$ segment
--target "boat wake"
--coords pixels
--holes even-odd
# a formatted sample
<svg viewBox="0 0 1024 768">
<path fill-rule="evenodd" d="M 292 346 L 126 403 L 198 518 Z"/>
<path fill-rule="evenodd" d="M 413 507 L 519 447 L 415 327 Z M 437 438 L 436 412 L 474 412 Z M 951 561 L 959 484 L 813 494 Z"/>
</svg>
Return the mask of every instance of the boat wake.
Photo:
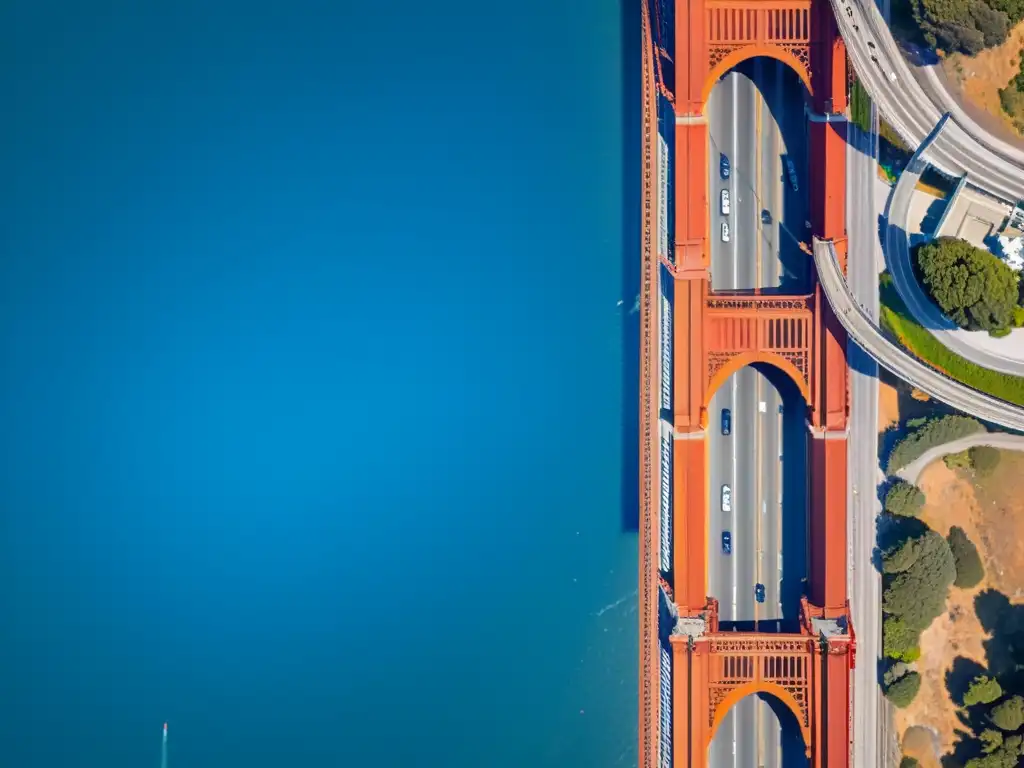
<svg viewBox="0 0 1024 768">
<path fill-rule="evenodd" d="M 638 595 L 638 590 L 633 590 L 632 592 L 604 606 L 595 613 L 595 616 L 599 617 L 610 611 L 615 609 L 624 603 L 634 598 Z"/>
</svg>

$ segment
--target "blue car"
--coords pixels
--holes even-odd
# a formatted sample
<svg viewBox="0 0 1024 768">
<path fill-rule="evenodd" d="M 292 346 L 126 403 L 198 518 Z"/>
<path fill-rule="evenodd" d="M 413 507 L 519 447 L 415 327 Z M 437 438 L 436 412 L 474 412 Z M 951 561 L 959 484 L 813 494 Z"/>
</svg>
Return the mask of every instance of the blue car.
<svg viewBox="0 0 1024 768">
<path fill-rule="evenodd" d="M 728 437 L 731 433 L 731 411 L 727 408 L 723 408 L 721 414 L 721 434 Z"/>
<path fill-rule="evenodd" d="M 765 603 L 765 587 L 762 583 L 755 584 L 755 598 L 758 603 Z"/>
<path fill-rule="evenodd" d="M 722 550 L 723 554 L 727 555 L 731 555 L 731 533 L 728 531 L 723 531 L 721 538 L 722 546 Z"/>
<path fill-rule="evenodd" d="M 730 162 L 728 156 L 724 153 L 720 153 L 720 174 L 722 179 L 725 180 L 730 177 Z"/>
</svg>

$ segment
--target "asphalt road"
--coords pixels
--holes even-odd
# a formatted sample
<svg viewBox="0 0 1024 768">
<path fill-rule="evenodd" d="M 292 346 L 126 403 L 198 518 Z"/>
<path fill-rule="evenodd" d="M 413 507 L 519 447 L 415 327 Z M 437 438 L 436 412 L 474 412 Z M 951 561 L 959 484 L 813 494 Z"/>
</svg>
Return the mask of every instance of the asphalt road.
<svg viewBox="0 0 1024 768">
<path fill-rule="evenodd" d="M 848 345 L 850 372 L 851 407 L 848 464 L 848 592 L 858 644 L 858 662 L 854 672 L 854 765 L 883 765 L 885 722 L 877 676 L 877 664 L 881 657 L 880 615 L 881 581 L 872 559 L 876 538 L 876 518 L 880 511 L 876 488 L 885 479 L 878 460 L 878 365 L 851 340 Z M 847 179 L 848 279 L 852 292 L 876 323 L 879 311 L 878 281 L 880 252 L 878 213 L 885 200 L 878 200 L 877 165 L 877 131 L 865 132 L 850 124 L 847 154 Z"/>
<path fill-rule="evenodd" d="M 1024 200 L 1024 152 L 1003 142 L 972 121 L 952 100 L 936 103 L 932 96 L 915 78 L 897 46 L 882 15 L 872 0 L 832 0 L 833 8 L 851 60 L 862 83 L 887 120 L 913 148 L 919 145 L 935 126 L 943 113 L 948 112 L 953 116 L 948 128 L 934 145 L 932 156 L 935 165 L 951 176 L 969 175 L 969 183 L 1007 201 Z"/>
<path fill-rule="evenodd" d="M 757 288 L 795 291 L 806 284 L 809 266 L 791 233 L 803 225 L 806 208 L 805 189 L 794 192 L 785 176 L 783 156 L 790 153 L 801 182 L 807 179 L 805 118 L 797 78 L 776 61 L 756 59 L 728 75 L 712 91 L 707 110 L 710 137 L 709 166 L 712 289 L 720 291 Z M 711 407 L 708 581 L 710 593 L 719 599 L 723 624 L 738 623 L 743 627 L 780 628 L 779 620 L 795 612 L 792 589 L 782 592 L 783 516 L 783 467 L 784 439 L 798 471 L 801 451 L 792 449 L 793 430 L 784 426 L 783 399 L 775 386 L 762 372 L 748 367 L 734 374 L 713 397 Z M 781 732 L 777 716 L 763 699 L 748 697 L 731 709 L 710 747 L 710 765 L 775 768 L 782 765 Z M 800 539 L 806 534 L 803 490 L 788 508 L 796 512 L 792 530 Z M 726 407 L 732 412 L 732 435 L 721 435 L 721 413 Z M 728 181 L 720 178 L 720 153 L 728 155 L 732 170 Z M 722 216 L 720 190 L 727 187 L 732 207 L 729 216 Z M 731 511 L 722 510 L 722 486 L 731 487 Z M 722 531 L 732 534 L 732 555 L 722 553 Z M 765 603 L 757 604 L 753 588 L 758 583 L 765 585 Z M 721 241 L 721 221 L 729 221 L 730 242 Z M 766 224 L 761 221 L 763 209 L 771 215 Z M 796 442 L 803 440 L 798 418 Z M 803 573 L 802 564 L 792 571 Z"/>
</svg>

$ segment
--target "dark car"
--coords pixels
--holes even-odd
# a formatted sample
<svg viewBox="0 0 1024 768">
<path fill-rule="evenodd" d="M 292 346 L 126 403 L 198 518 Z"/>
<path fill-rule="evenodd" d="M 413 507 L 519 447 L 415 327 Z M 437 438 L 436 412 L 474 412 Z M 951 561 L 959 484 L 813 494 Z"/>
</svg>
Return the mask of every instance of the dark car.
<svg viewBox="0 0 1024 768">
<path fill-rule="evenodd" d="M 762 583 L 755 584 L 755 598 L 758 603 L 765 603 L 765 587 Z"/>
<path fill-rule="evenodd" d="M 727 408 L 723 408 L 721 414 L 721 434 L 728 437 L 731 433 L 731 411 Z"/>
<path fill-rule="evenodd" d="M 730 162 L 728 156 L 721 152 L 720 159 L 720 175 L 723 180 L 730 178 Z"/>
<path fill-rule="evenodd" d="M 770 225 L 772 222 L 772 216 L 768 210 L 762 210 L 761 214 L 761 218 L 762 224 L 766 225 Z"/>
<path fill-rule="evenodd" d="M 731 555 L 732 548 L 731 543 L 731 533 L 728 531 L 723 531 L 721 536 L 722 550 L 723 554 L 727 555 Z M 762 591 L 763 593 L 763 586 Z"/>
</svg>

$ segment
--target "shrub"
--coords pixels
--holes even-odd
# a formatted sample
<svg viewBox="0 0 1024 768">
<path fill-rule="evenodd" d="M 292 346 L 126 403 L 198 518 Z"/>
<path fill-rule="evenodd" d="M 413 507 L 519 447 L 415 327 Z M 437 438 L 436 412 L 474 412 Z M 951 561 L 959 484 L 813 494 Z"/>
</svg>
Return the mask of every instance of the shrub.
<svg viewBox="0 0 1024 768">
<path fill-rule="evenodd" d="M 1024 327 L 1024 307 L 1018 306 L 1013 308 L 1013 323 L 1014 327 Z"/>
<path fill-rule="evenodd" d="M 920 764 L 916 758 L 909 756 L 903 756 L 899 764 L 899 768 L 919 768 Z"/>
<path fill-rule="evenodd" d="M 984 575 L 984 570 L 979 553 L 962 528 L 953 526 L 950 530 L 947 540 L 954 559 L 956 574 L 954 585 L 961 588 L 970 588 L 976 586 L 982 579 Z"/>
<path fill-rule="evenodd" d="M 907 664 L 903 662 L 896 662 L 889 667 L 883 674 L 883 684 L 886 688 L 897 679 L 905 675 L 910 670 Z"/>
<path fill-rule="evenodd" d="M 968 330 L 992 330 L 1010 327 L 1013 317 L 1013 308 L 1017 305 L 1018 293 L 1015 273 L 1008 265 L 992 254 L 965 241 L 954 238 L 944 237 L 917 245 L 914 250 L 915 259 L 925 288 L 942 311 L 959 326 Z"/>
<path fill-rule="evenodd" d="M 932 448 L 985 430 L 984 426 L 974 418 L 957 415 L 949 415 L 930 420 L 923 426 L 908 434 L 894 446 L 888 458 L 887 471 L 892 474 L 921 456 Z"/>
<path fill-rule="evenodd" d="M 914 661 L 915 652 L 919 655 L 919 650 L 918 646 L 920 631 L 907 625 L 902 619 L 892 616 L 883 616 L 883 653 L 885 657 L 907 663 Z M 905 673 L 905 665 L 898 665 L 894 665 L 891 671 L 891 676 L 893 680 Z"/>
<path fill-rule="evenodd" d="M 989 714 L 989 718 L 994 725 L 1004 731 L 1015 731 L 1024 725 L 1024 698 L 1016 694 L 993 707 Z"/>
<path fill-rule="evenodd" d="M 999 464 L 1001 458 L 1001 454 L 999 450 L 990 446 L 975 446 L 970 449 L 971 462 L 976 472 L 982 476 L 987 476 L 991 474 Z"/>
<path fill-rule="evenodd" d="M 916 517 L 924 505 L 925 497 L 922 491 L 916 486 L 903 481 L 898 481 L 888 491 L 885 498 L 885 509 L 889 514 L 911 517 Z"/>
<path fill-rule="evenodd" d="M 895 148 L 909 155 L 912 151 L 900 136 L 896 130 L 886 121 L 880 119 L 879 124 L 879 136 Z"/>
<path fill-rule="evenodd" d="M 892 683 L 885 691 L 886 697 L 897 707 L 902 709 L 909 705 L 915 698 L 920 688 L 921 680 L 919 673 L 912 671 Z"/>
<path fill-rule="evenodd" d="M 850 111 L 852 121 L 860 127 L 863 131 L 868 132 L 872 131 L 871 108 L 871 101 L 864 88 L 859 80 L 854 80 L 850 90 L 850 97 L 849 101 Z"/>
<path fill-rule="evenodd" d="M 996 700 L 1002 696 L 1002 688 L 996 680 L 986 675 L 978 675 L 971 682 L 963 699 L 964 706 L 972 706 L 976 704 L 988 704 Z"/>
<path fill-rule="evenodd" d="M 972 466 L 968 450 L 964 450 L 956 453 L 946 454 L 943 458 L 945 465 L 951 469 L 970 469 Z"/>
</svg>

